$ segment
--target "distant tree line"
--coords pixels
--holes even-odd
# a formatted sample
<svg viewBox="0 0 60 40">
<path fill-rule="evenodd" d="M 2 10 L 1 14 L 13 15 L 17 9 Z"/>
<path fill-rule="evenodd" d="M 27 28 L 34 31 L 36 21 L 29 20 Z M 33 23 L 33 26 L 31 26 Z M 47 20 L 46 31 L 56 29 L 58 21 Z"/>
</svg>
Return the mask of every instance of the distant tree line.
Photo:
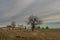
<svg viewBox="0 0 60 40">
<path fill-rule="evenodd" d="M 40 28 L 40 26 L 38 26 L 37 29 L 48 29 L 50 28 L 47 26 L 44 28 L 45 27 Z"/>
</svg>

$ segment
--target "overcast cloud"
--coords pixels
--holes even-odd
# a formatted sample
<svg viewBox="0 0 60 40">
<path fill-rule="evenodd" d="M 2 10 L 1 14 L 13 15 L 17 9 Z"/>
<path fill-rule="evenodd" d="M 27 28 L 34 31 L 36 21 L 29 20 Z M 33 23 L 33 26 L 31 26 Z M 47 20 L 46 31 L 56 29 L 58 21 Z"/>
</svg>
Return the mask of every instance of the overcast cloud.
<svg viewBox="0 0 60 40">
<path fill-rule="evenodd" d="M 60 15 L 60 0 L 0 0 L 0 25 L 1 23 L 4 24 L 4 23 L 7 24 L 9 22 L 13 21 L 13 20 L 17 22 L 18 23 L 24 23 L 24 22 L 27 18 L 29 15 L 36 15 L 37 16 L 45 22 L 50 21 L 50 22 L 53 21 L 60 21 L 60 17 L 59 19 Z"/>
</svg>

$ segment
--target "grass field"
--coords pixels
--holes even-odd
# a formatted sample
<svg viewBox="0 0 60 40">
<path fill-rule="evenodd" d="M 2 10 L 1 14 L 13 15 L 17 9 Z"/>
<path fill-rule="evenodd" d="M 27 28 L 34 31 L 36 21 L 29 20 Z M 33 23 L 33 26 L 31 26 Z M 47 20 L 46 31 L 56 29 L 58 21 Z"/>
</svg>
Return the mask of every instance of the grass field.
<svg viewBox="0 0 60 40">
<path fill-rule="evenodd" d="M 60 40 L 60 29 L 41 29 L 39 30 L 35 30 L 34 32 L 30 30 L 0 30 L 0 40 Z"/>
</svg>

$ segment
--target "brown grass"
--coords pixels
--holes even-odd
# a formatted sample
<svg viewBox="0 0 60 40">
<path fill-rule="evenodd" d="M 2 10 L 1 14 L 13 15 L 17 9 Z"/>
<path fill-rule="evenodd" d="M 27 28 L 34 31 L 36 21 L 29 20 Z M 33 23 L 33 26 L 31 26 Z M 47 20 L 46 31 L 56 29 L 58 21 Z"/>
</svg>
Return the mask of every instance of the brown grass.
<svg viewBox="0 0 60 40">
<path fill-rule="evenodd" d="M 10 37 L 10 39 L 8 39 L 8 40 L 12 39 L 10 40 L 60 40 L 60 29 L 42 29 L 44 30 L 40 29 L 42 30 L 35 30 L 34 32 L 30 30 L 0 30 L 0 33 L 4 33 L 6 35 Z M 8 37 L 7 36 L 7 38 L 8 38 Z"/>
</svg>

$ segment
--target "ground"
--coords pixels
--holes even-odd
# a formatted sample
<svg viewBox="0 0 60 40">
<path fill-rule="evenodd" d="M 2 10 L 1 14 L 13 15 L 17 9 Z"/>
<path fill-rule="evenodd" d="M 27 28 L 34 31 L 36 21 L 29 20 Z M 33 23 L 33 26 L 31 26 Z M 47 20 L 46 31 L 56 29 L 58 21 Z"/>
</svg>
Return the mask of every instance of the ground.
<svg viewBox="0 0 60 40">
<path fill-rule="evenodd" d="M 41 29 L 39 30 L 32 31 L 30 30 L 0 30 L 0 40 L 60 40 L 60 29 Z"/>
</svg>

